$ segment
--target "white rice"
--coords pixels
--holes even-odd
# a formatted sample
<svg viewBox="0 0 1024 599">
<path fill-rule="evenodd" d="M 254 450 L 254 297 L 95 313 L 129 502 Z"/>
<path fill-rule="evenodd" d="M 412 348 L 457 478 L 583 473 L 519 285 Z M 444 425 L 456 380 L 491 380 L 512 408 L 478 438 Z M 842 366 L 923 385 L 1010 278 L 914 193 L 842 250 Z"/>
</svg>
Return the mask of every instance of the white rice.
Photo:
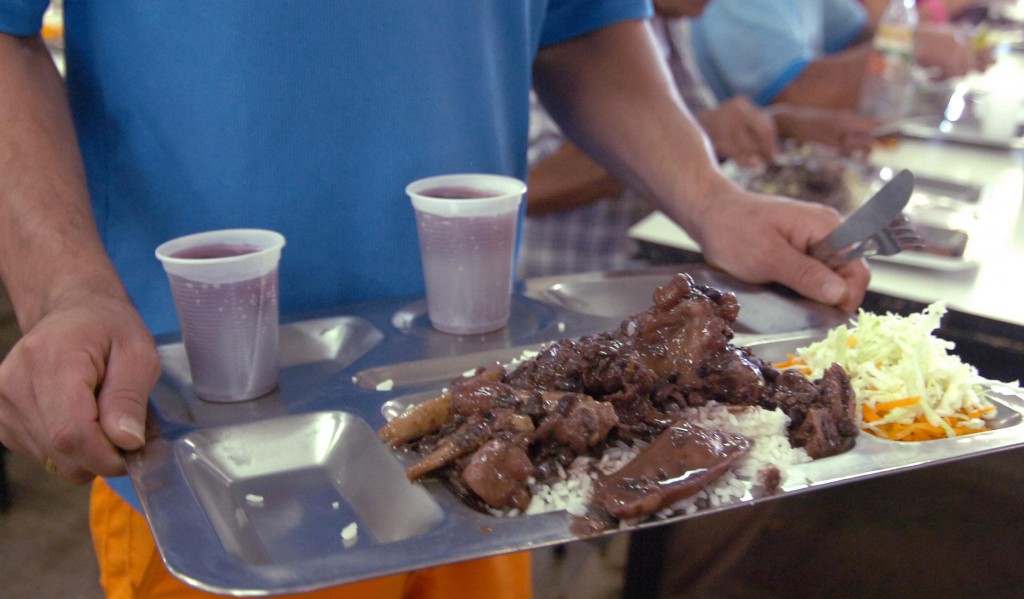
<svg viewBox="0 0 1024 599">
<path fill-rule="evenodd" d="M 340 536 L 345 547 L 350 547 L 356 543 L 358 536 L 358 525 L 356 522 L 352 522 L 341 530 Z"/>
<path fill-rule="evenodd" d="M 686 498 L 656 514 L 655 518 L 665 518 L 680 514 L 690 514 L 699 510 L 718 507 L 763 496 L 769 492 L 763 482 L 774 467 L 780 473 L 779 487 L 788 483 L 787 472 L 789 466 L 812 461 L 804 449 L 791 447 L 785 432 L 790 418 L 780 411 L 763 409 L 759 407 L 740 407 L 710 402 L 706 407 L 685 409 L 683 414 L 690 423 L 704 428 L 743 435 L 753 443 L 750 452 L 735 462 L 729 471 L 691 497 Z M 608 448 L 600 459 L 581 457 L 575 460 L 568 471 L 560 473 L 560 480 L 543 486 L 532 481 L 530 487 L 532 499 L 525 513 L 532 514 L 563 510 L 573 515 L 585 515 L 593 481 L 601 474 L 609 474 L 618 470 L 634 458 L 642 448 L 641 444 L 630 446 L 620 442 L 617 446 Z M 518 514 L 504 513 L 509 516 Z"/>
</svg>

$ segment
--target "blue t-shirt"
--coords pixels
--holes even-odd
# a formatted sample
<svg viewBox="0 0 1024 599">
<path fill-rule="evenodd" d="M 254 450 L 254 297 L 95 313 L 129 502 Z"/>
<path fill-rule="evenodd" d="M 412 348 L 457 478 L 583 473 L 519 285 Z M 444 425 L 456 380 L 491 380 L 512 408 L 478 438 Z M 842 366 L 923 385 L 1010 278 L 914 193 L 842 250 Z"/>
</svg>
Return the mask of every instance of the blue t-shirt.
<svg viewBox="0 0 1024 599">
<path fill-rule="evenodd" d="M 100 234 L 135 303 L 154 334 L 178 329 L 166 276 L 153 253 L 158 244 L 180 235 L 219 228 L 251 227 L 275 229 L 288 239 L 279 265 L 282 314 L 391 296 L 421 293 L 423 286 L 415 220 L 404 186 L 418 177 L 454 172 L 489 172 L 525 178 L 531 66 L 537 49 L 621 20 L 651 16 L 650 0 L 413 0 L 351 4 L 326 1 L 263 2 L 255 6 L 226 0 L 170 0 L 163 2 L 66 2 L 65 11 L 67 85 Z M 26 36 L 38 33 L 48 0 L 0 0 L 0 31 Z M 126 478 L 110 481 L 121 494 L 138 505 Z"/>
<path fill-rule="evenodd" d="M 867 24 L 867 17 L 862 6 L 855 0 L 714 0 L 700 17 L 693 20 L 691 42 L 697 64 L 709 85 L 720 101 L 739 95 L 745 95 L 761 105 L 768 105 L 784 89 L 801 74 L 810 62 L 824 55 L 846 48 L 860 36 Z"/>
</svg>

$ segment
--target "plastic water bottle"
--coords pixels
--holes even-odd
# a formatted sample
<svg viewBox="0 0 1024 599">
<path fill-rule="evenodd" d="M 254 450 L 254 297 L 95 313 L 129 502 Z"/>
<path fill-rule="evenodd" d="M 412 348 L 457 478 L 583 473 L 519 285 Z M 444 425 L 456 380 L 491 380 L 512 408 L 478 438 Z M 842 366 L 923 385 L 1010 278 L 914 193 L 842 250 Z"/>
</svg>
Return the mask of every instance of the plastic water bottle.
<svg viewBox="0 0 1024 599">
<path fill-rule="evenodd" d="M 915 34 L 919 20 L 915 0 L 891 0 L 878 25 L 873 41 L 861 90 L 859 105 L 860 112 L 883 121 L 897 120 L 904 117 L 909 110 L 914 90 L 912 72 L 915 62 Z"/>
</svg>

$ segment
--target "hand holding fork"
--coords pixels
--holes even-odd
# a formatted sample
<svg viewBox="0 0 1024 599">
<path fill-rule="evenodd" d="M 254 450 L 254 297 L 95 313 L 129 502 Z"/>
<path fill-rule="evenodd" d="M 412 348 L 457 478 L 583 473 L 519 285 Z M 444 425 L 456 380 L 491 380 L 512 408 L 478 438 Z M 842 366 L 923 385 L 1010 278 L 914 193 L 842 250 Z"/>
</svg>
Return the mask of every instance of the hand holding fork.
<svg viewBox="0 0 1024 599">
<path fill-rule="evenodd" d="M 918 249 L 924 246 L 920 237 L 906 218 L 901 212 L 909 200 L 914 186 L 913 175 L 907 170 L 903 170 L 881 188 L 878 192 L 847 218 L 829 235 L 809 248 L 809 254 L 833 268 L 856 258 L 878 255 L 894 255 L 906 249 Z"/>
</svg>

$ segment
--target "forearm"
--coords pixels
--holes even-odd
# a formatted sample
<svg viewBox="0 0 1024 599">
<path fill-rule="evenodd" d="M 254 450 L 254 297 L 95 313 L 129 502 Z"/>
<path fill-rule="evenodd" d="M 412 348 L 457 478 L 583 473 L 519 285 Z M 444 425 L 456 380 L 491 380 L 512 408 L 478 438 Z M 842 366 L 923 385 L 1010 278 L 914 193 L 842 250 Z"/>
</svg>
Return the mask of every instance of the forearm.
<svg viewBox="0 0 1024 599">
<path fill-rule="evenodd" d="M 527 212 L 531 215 L 538 215 L 568 210 L 589 204 L 600 199 L 619 193 L 624 190 L 624 186 L 612 176 L 600 165 L 588 156 L 571 142 L 567 141 L 557 150 L 530 169 L 528 180 L 528 199 Z"/>
<path fill-rule="evenodd" d="M 0 271 L 17 311 L 21 329 L 28 330 L 54 305 L 68 299 L 82 286 L 110 293 L 123 293 L 118 278 L 105 253 L 97 233 L 89 203 L 84 172 L 62 80 L 41 40 L 37 38 L 17 38 L 0 33 L 0 79 L 6 83 L 0 98 L 0 180 L 5 181 L 0 192 Z"/>
<path fill-rule="evenodd" d="M 814 60 L 806 67 L 802 73 L 787 86 L 773 99 L 772 103 L 788 103 L 797 105 L 827 108 L 855 109 L 858 103 L 861 85 L 867 65 L 870 48 L 869 42 L 862 42 L 843 51 Z"/>
<path fill-rule="evenodd" d="M 536 61 L 535 86 L 544 103 L 571 139 L 625 185 L 651 199 L 673 219 L 693 234 L 700 236 L 696 225 L 719 191 L 733 185 L 720 174 L 706 138 L 682 102 L 657 52 L 653 38 L 644 22 L 630 21 L 601 29 L 595 33 L 541 50 Z"/>
</svg>

